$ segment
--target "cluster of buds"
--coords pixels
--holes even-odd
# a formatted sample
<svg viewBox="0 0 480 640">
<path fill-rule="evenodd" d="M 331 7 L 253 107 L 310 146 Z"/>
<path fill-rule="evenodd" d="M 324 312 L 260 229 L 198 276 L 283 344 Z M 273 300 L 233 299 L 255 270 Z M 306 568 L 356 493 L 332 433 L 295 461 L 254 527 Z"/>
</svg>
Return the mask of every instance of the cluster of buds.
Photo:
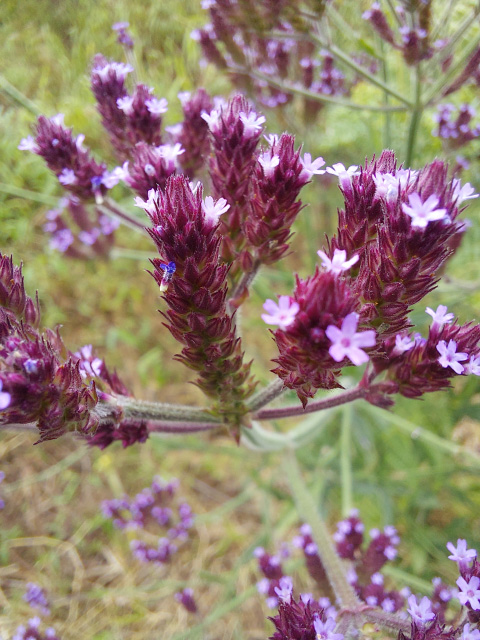
<svg viewBox="0 0 480 640">
<path fill-rule="evenodd" d="M 396 614 L 391 620 L 403 621 L 409 613 L 411 620 L 411 634 L 399 631 L 398 640 L 432 640 L 440 637 L 446 640 L 478 640 L 480 636 L 480 567 L 476 559 L 476 551 L 467 549 L 466 540 L 458 540 L 457 547 L 450 543 L 446 546 L 452 554 L 449 558 L 458 563 L 461 576 L 457 581 L 458 591 L 446 585 L 438 578 L 433 579 L 432 597 L 425 596 L 420 600 L 407 589 L 385 591 L 383 575 L 378 572 L 385 563 L 394 559 L 399 540 L 395 529 L 389 525 L 381 532 L 375 529 L 370 532 L 371 543 L 363 551 L 364 528 L 357 511 L 353 511 L 350 517 L 338 523 L 335 538 L 337 555 L 350 562 L 345 567 L 345 573 L 360 599 L 371 610 L 377 609 L 385 616 Z M 316 599 L 312 593 L 302 593 L 296 598 L 294 594 L 293 579 L 284 573 L 280 556 L 273 556 L 260 548 L 255 551 L 259 567 L 264 577 L 257 585 L 259 592 L 267 595 L 266 603 L 271 608 L 278 608 L 278 614 L 269 618 L 275 626 L 276 631 L 270 638 L 274 640 L 342 640 L 343 634 L 339 632 L 344 611 L 331 605 L 330 598 L 324 596 Z M 308 568 L 309 558 L 316 557 L 321 564 L 309 525 L 302 525 L 299 536 L 293 540 L 293 546 L 303 549 Z M 448 604 L 455 597 L 467 608 L 468 617 L 463 618 L 459 627 L 454 623 L 447 627 Z M 318 588 L 328 588 L 328 580 L 319 582 L 314 575 Z"/>
<path fill-rule="evenodd" d="M 348 580 L 355 590 L 361 601 L 371 606 L 381 607 L 384 611 L 392 613 L 400 610 L 405 604 L 404 594 L 394 590 L 386 591 L 384 585 L 384 579 L 380 572 L 381 568 L 389 561 L 393 561 L 396 556 L 399 539 L 395 529 L 390 526 L 385 527 L 384 532 L 374 529 L 370 533 L 371 542 L 363 551 L 364 527 L 355 509 L 349 518 L 338 523 L 336 532 L 333 537 L 335 541 L 337 554 L 351 563 L 348 573 Z M 292 547 L 303 550 L 305 565 L 308 572 L 322 596 L 315 601 L 311 593 L 300 593 L 300 601 L 305 604 L 314 602 L 325 611 L 328 617 L 335 618 L 337 613 L 331 603 L 332 591 L 309 525 L 305 524 L 300 527 L 299 535 L 292 539 Z M 283 550 L 279 555 L 270 555 L 262 548 L 257 548 L 254 553 L 260 570 L 264 577 L 257 584 L 258 591 L 265 596 L 267 607 L 276 608 L 283 601 L 284 592 L 292 591 L 293 579 L 284 572 L 282 557 L 286 559 L 290 553 Z"/>
<path fill-rule="evenodd" d="M 95 355 L 90 345 L 75 353 L 69 351 L 64 344 L 58 331 L 47 329 L 41 332 L 39 328 L 40 318 L 38 300 L 34 301 L 26 294 L 21 267 L 14 266 L 12 258 L 0 255 L 0 425 L 36 424 L 40 437 L 38 442 L 57 438 L 67 432 L 74 431 L 88 438 L 89 443 L 103 448 L 115 440 L 123 440 L 124 447 L 137 441 L 144 441 L 148 435 L 145 422 L 123 420 L 123 410 L 115 405 L 113 396 L 129 396 L 127 390 L 115 372 L 109 371 L 105 363 Z M 101 399 L 104 405 L 103 411 L 98 405 Z"/>
<path fill-rule="evenodd" d="M 42 633 L 41 628 L 41 621 L 39 617 L 36 617 L 29 619 L 27 625 L 22 625 L 18 626 L 11 640 L 61 640 L 53 627 L 46 628 Z"/>
<path fill-rule="evenodd" d="M 416 65 L 423 60 L 430 59 L 438 49 L 442 49 L 446 43 L 442 41 L 431 42 L 430 33 L 432 24 L 431 7 L 431 1 L 425 2 L 411 2 L 408 10 L 400 4 L 395 7 L 396 17 L 399 25 L 397 34 L 390 26 L 386 15 L 382 10 L 380 2 L 374 2 L 369 10 L 363 12 L 363 18 L 369 22 L 384 41 L 402 52 L 403 58 L 408 65 Z"/>
<path fill-rule="evenodd" d="M 50 615 L 49 603 L 44 589 L 38 585 L 34 583 L 27 583 L 27 590 L 22 599 L 33 609 L 38 609 L 43 615 L 48 616 Z"/>
<path fill-rule="evenodd" d="M 158 249 L 161 257 L 151 260 L 154 267 L 153 275 L 169 308 L 163 315 L 170 332 L 184 347 L 181 353 L 175 357 L 199 374 L 196 383 L 207 395 L 216 401 L 215 412 L 234 428 L 239 426 L 238 421 L 245 412 L 242 401 L 252 393 L 255 386 L 250 374 L 250 364 L 244 364 L 240 338 L 236 337 L 233 315 L 226 307 L 228 266 L 220 260 L 219 206 L 224 204 L 219 200 L 215 205 L 212 198 L 202 199 L 203 192 L 201 184 L 193 189 L 184 176 L 173 176 L 167 183 L 165 191 L 151 191 L 147 202 L 143 205 L 151 220 L 153 226 L 148 230 Z"/>
<path fill-rule="evenodd" d="M 438 127 L 433 133 L 444 141 L 449 150 L 455 150 L 467 144 L 480 135 L 480 125 L 472 126 L 472 119 L 476 114 L 474 108 L 467 104 L 462 105 L 457 109 L 453 104 L 443 104 L 439 108 L 435 117 Z"/>
<path fill-rule="evenodd" d="M 47 212 L 46 216 L 47 220 L 43 228 L 50 236 L 50 247 L 65 254 L 66 256 L 79 259 L 87 259 L 108 256 L 114 244 L 114 231 L 120 224 L 118 220 L 98 211 L 96 208 L 92 209 L 87 207 L 77 196 L 71 195 L 60 199 L 58 207 Z"/>
<path fill-rule="evenodd" d="M 427 341 L 407 335 L 410 309 L 436 286 L 442 266 L 458 246 L 466 227 L 458 218 L 463 202 L 478 196 L 467 182 L 463 187 L 458 180 L 447 180 L 447 166 L 437 160 L 420 171 L 397 168 L 393 152 L 385 151 L 377 161 L 366 162 L 364 167 L 335 165 L 325 171 L 338 177 L 345 207 L 339 211 L 338 235 L 328 240 L 326 250 L 317 252 L 322 262 L 313 275 L 304 280 L 298 277 L 293 296 L 281 296 L 278 305 L 272 299 L 265 302 L 263 320 L 280 328 L 273 333 L 279 352 L 275 371 L 288 388 L 295 389 L 304 406 L 318 388 L 331 389 L 340 386 L 338 377 L 342 368 L 349 365 L 359 366 L 371 360 L 373 365 L 363 381 L 367 387 L 379 373 L 387 372 L 381 391 L 366 397 L 373 403 L 385 406 L 392 402 L 383 394 L 401 393 L 410 397 L 447 387 L 453 374 L 480 374 L 478 342 L 480 338 L 480 325 L 452 323 L 453 315 L 444 318 L 441 307 L 435 312 L 431 310 L 434 320 Z"/>
<path fill-rule="evenodd" d="M 255 4 L 239 4 L 233 1 L 206 0 L 201 4 L 209 13 L 210 23 L 192 33 L 192 37 L 199 42 L 205 59 L 222 69 L 228 69 L 232 75 L 235 86 L 255 95 L 257 101 L 267 107 L 281 107 L 293 100 L 293 93 L 286 85 L 281 88 L 275 86 L 278 81 L 299 85 L 311 93 L 330 97 L 348 93 L 348 87 L 344 74 L 335 66 L 333 57 L 326 51 L 317 51 L 316 46 L 306 38 L 296 38 L 298 32 L 306 33 L 307 24 L 288 2 L 274 2 L 266 1 Z M 321 103 L 306 97 L 304 106 L 306 117 L 313 118 L 321 107 Z M 322 15 L 326 2 L 316 2 L 314 9 L 319 19 Z"/>
<path fill-rule="evenodd" d="M 198 612 L 197 604 L 194 597 L 194 591 L 190 588 L 186 588 L 179 592 L 175 593 L 175 599 L 184 607 L 187 612 L 194 614 Z"/>
<path fill-rule="evenodd" d="M 173 555 L 177 552 L 179 543 L 184 543 L 189 537 L 189 529 L 193 526 L 194 519 L 190 506 L 186 503 L 175 500 L 179 483 L 175 479 L 167 483 L 160 478 L 155 477 L 150 487 L 145 488 L 132 499 L 127 496 L 120 498 L 102 502 L 102 511 L 105 517 L 112 519 L 114 527 L 125 530 L 145 531 L 150 537 L 158 535 L 154 530 L 160 528 L 161 532 L 165 534 L 158 538 L 157 547 L 152 545 L 140 539 L 131 540 L 131 548 L 134 556 L 142 562 L 151 563 L 162 565 L 170 561 Z"/>
</svg>

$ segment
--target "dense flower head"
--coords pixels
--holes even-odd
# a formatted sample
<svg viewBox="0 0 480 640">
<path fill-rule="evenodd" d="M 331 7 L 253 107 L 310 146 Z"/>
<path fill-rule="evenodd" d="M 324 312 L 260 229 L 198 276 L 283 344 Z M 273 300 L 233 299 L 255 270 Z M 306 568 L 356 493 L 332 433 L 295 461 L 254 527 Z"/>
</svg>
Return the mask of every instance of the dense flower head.
<svg viewBox="0 0 480 640">
<path fill-rule="evenodd" d="M 434 312 L 434 320 L 430 327 L 427 339 L 419 339 L 408 335 L 413 344 L 409 349 L 400 353 L 392 338 L 385 342 L 386 359 L 377 359 L 373 362 L 378 373 L 388 368 L 387 378 L 396 385 L 395 391 L 407 397 L 418 397 L 425 393 L 444 389 L 450 386 L 452 377 L 456 375 L 478 375 L 476 368 L 476 361 L 480 353 L 478 346 L 480 338 L 480 325 L 469 323 L 462 325 L 452 321 L 445 312 Z"/>
<path fill-rule="evenodd" d="M 102 123 L 105 129 L 109 134 L 111 142 L 121 161 L 130 158 L 136 143 L 141 142 L 156 146 L 160 145 L 162 141 L 161 127 L 162 123 L 162 115 L 167 111 L 167 103 L 164 98 L 159 99 L 154 96 L 151 88 L 142 84 L 136 85 L 131 93 L 127 90 L 125 79 L 133 69 L 130 65 L 106 60 L 103 56 L 97 55 L 94 59 L 91 75 L 91 88 L 97 102 L 97 107 L 102 119 Z"/>
<path fill-rule="evenodd" d="M 208 124 L 201 114 L 210 114 L 213 108 L 213 100 L 205 89 L 201 88 L 194 93 L 186 95 L 185 93 L 179 95 L 182 105 L 183 116 L 184 116 L 179 134 L 175 137 L 176 141 L 180 143 L 185 152 L 179 159 L 180 163 L 185 174 L 191 178 L 198 174 L 204 167 L 210 151 L 210 138 Z"/>
<path fill-rule="evenodd" d="M 63 115 L 59 114 L 49 119 L 43 116 L 39 116 L 36 127 L 35 146 L 33 151 L 44 159 L 50 170 L 54 172 L 65 189 L 75 195 L 82 200 L 101 200 L 109 188 L 113 185 L 105 164 L 96 162 L 91 156 L 89 150 L 83 146 L 84 135 L 80 135 L 74 138 L 71 129 L 67 129 L 63 123 Z"/>
<path fill-rule="evenodd" d="M 252 192 L 248 214 L 245 220 L 244 227 L 249 244 L 255 248 L 255 256 L 267 264 L 277 261 L 285 254 L 289 246 L 288 242 L 291 236 L 291 227 L 303 206 L 299 196 L 301 190 L 309 180 L 310 176 L 305 170 L 304 165 L 300 158 L 300 150 L 295 150 L 294 137 L 283 133 L 276 142 L 259 156 L 253 173 Z"/>
<path fill-rule="evenodd" d="M 443 104 L 439 108 L 435 117 L 438 127 L 433 133 L 444 141 L 447 149 L 457 149 L 477 138 L 480 134 L 480 125 L 472 126 L 472 120 L 476 115 L 475 111 L 471 105 L 465 104 L 461 105 L 458 109 L 452 104 Z"/>
<path fill-rule="evenodd" d="M 344 635 L 332 633 L 336 625 L 334 620 L 327 618 L 325 611 L 314 599 L 308 599 L 305 603 L 305 599 L 300 598 L 296 600 L 293 593 L 289 600 L 285 599 L 280 602 L 277 616 L 269 618 L 275 626 L 276 630 L 272 636 L 270 636 L 270 640 L 308 640 L 342 640 Z"/>
<path fill-rule="evenodd" d="M 60 640 L 59 636 L 52 627 L 47 628 L 43 631 L 41 631 L 41 621 L 39 617 L 35 617 L 28 620 L 27 624 L 18 626 L 11 640 Z"/>
<path fill-rule="evenodd" d="M 332 340 L 328 336 L 329 327 L 341 327 L 346 317 L 355 311 L 357 303 L 345 281 L 329 271 L 321 271 L 317 268 L 315 274 L 305 280 L 298 279 L 291 302 L 298 305 L 299 309 L 293 322 L 284 329 L 277 330 L 274 335 L 280 354 L 274 361 L 279 365 L 274 371 L 284 382 L 286 386 L 295 390 L 304 404 L 319 388 L 328 389 L 338 388 L 340 384 L 337 380 L 341 367 L 349 364 L 347 356 L 340 362 L 331 355 Z"/>
<path fill-rule="evenodd" d="M 16 266 L 13 261 L 13 257 L 0 254 L 0 320 L 4 316 L 8 316 L 18 321 L 22 321 L 35 328 L 38 327 L 40 319 L 40 310 L 38 300 L 38 295 L 34 300 L 26 294 L 22 272 L 22 265 Z"/>
<path fill-rule="evenodd" d="M 115 527 L 122 530 L 136 530 L 140 538 L 131 541 L 131 548 L 135 557 L 143 562 L 151 562 L 155 564 L 163 564 L 169 562 L 178 549 L 178 545 L 188 540 L 189 532 L 194 522 L 194 518 L 191 508 L 187 503 L 179 501 L 176 495 L 179 485 L 178 480 L 165 481 L 159 477 L 155 477 L 151 485 L 140 492 L 132 498 L 125 496 L 120 499 L 107 500 L 102 503 L 102 511 L 104 516 L 111 519 Z M 160 534 L 156 545 L 150 544 L 147 540 Z M 143 529 L 149 536 L 144 540 L 141 535 Z"/>
<path fill-rule="evenodd" d="M 119 221 L 108 216 L 95 207 L 89 209 L 77 196 L 71 195 L 60 200 L 58 207 L 47 212 L 46 216 L 47 220 L 42 229 L 50 235 L 49 248 L 62 252 L 67 256 L 78 259 L 89 259 L 108 256 L 115 242 L 115 231 L 119 225 Z"/>
<path fill-rule="evenodd" d="M 163 315 L 171 334 L 185 346 L 177 358 L 199 374 L 196 383 L 206 394 L 219 400 L 217 408 L 222 414 L 241 413 L 243 399 L 253 391 L 253 384 L 249 371 L 249 366 L 242 363 L 241 340 L 236 337 L 233 318 L 226 308 L 227 285 L 226 280 L 228 268 L 220 259 L 221 236 L 218 231 L 219 225 L 216 218 L 205 211 L 202 185 L 192 188 L 184 176 L 174 176 L 167 181 L 165 192 L 158 191 L 151 194 L 150 204 L 145 207 L 153 225 L 149 232 L 156 244 L 161 257 L 153 259 L 154 276 L 163 293 L 164 298 L 169 308 Z M 176 266 L 169 284 L 165 289 L 165 266 L 172 263 Z"/>
<path fill-rule="evenodd" d="M 149 190 L 164 189 L 168 178 L 177 172 L 179 165 L 179 157 L 181 156 L 182 150 L 179 146 L 176 148 L 169 145 L 153 146 L 143 142 L 139 142 L 132 151 L 132 160 L 129 164 L 128 171 L 128 175 L 124 181 L 142 198 L 147 199 Z"/>
</svg>

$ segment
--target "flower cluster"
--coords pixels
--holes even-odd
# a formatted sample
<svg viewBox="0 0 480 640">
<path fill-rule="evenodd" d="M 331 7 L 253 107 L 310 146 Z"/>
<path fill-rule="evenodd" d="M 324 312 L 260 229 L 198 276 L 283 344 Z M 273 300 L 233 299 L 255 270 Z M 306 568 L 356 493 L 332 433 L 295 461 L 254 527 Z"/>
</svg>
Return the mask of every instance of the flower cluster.
<svg viewBox="0 0 480 640">
<path fill-rule="evenodd" d="M 227 285 L 226 280 L 228 268 L 220 259 L 220 237 L 218 219 L 221 212 L 211 201 L 202 200 L 203 191 L 200 185 L 193 190 L 184 176 L 173 176 L 167 183 L 165 191 L 152 191 L 148 202 L 144 205 L 153 226 L 148 230 L 158 249 L 161 257 L 151 260 L 154 267 L 153 276 L 159 285 L 169 309 L 163 313 L 167 326 L 175 338 L 185 346 L 177 358 L 199 374 L 196 384 L 209 396 L 215 399 L 217 403 L 214 410 L 225 418 L 225 422 L 236 428 L 243 412 L 243 400 L 253 392 L 254 384 L 249 371 L 250 365 L 244 364 L 240 338 L 236 337 L 233 315 L 226 308 Z"/>
<path fill-rule="evenodd" d="M 40 629 L 41 625 L 41 621 L 39 617 L 36 617 L 29 619 L 27 625 L 22 625 L 18 626 L 11 640 L 60 640 L 60 639 L 53 627 L 47 628 L 43 633 Z"/>
<path fill-rule="evenodd" d="M 190 588 L 186 588 L 179 592 L 175 593 L 175 599 L 185 608 L 187 612 L 196 614 L 198 612 L 198 608 L 194 596 L 194 591 Z"/>
<path fill-rule="evenodd" d="M 50 615 L 49 603 L 47 599 L 45 590 L 38 585 L 34 583 L 27 583 L 27 590 L 23 597 L 24 601 L 28 603 L 30 607 L 37 609 L 44 615 L 46 616 Z"/>
<path fill-rule="evenodd" d="M 287 85 L 298 85 L 315 95 L 333 96 L 346 94 L 349 88 L 344 75 L 335 65 L 333 57 L 326 51 L 317 51 L 313 43 L 295 38 L 298 29 L 305 33 L 306 23 L 288 2 L 263 2 L 245 5 L 230 1 L 207 0 L 202 6 L 208 10 L 211 22 L 200 29 L 193 32 L 192 37 L 200 43 L 205 60 L 223 69 L 227 68 L 232 73 L 234 85 L 254 94 L 258 102 L 268 107 L 282 106 L 292 101 L 293 93 Z M 313 118 L 321 107 L 320 103 L 307 97 L 304 102 L 305 115 L 309 119 Z M 326 2 L 320 2 L 315 4 L 315 11 L 321 16 Z M 274 85 L 279 78 L 285 86 L 280 89 Z"/>
<path fill-rule="evenodd" d="M 384 391 L 412 396 L 446 387 L 453 374 L 477 373 L 478 341 L 480 337 L 480 326 L 470 324 L 464 325 L 435 322 L 427 341 L 414 340 L 408 334 L 410 309 L 436 286 L 442 266 L 458 246 L 466 224 L 457 219 L 463 201 L 477 197 L 468 183 L 462 187 L 458 180 L 448 180 L 446 166 L 437 160 L 420 171 L 397 168 L 393 152 L 385 151 L 377 161 L 366 162 L 363 168 L 354 166 L 347 168 L 340 164 L 327 168 L 327 172 L 337 176 L 344 199 L 344 208 L 339 211 L 338 235 L 328 240 L 326 249 L 318 252 L 323 265 L 305 280 L 298 278 L 292 297 L 282 296 L 278 308 L 271 299 L 263 306 L 268 313 L 262 316 L 266 322 L 279 327 L 273 334 L 280 354 L 274 361 L 279 365 L 274 371 L 289 388 L 295 389 L 304 406 L 318 388 L 331 389 L 340 386 L 338 379 L 342 367 L 352 364 L 358 366 L 372 360 L 374 376 L 388 370 Z M 376 395 L 366 399 L 378 404 L 391 402 Z M 469 365 L 450 364 L 469 360 Z"/>
<path fill-rule="evenodd" d="M 87 433 L 95 429 L 99 421 L 93 413 L 97 400 L 95 384 L 88 384 L 82 380 L 76 361 L 69 354 L 62 342 L 59 333 L 48 330 L 42 334 L 38 332 L 39 314 L 38 300 L 35 304 L 25 293 L 21 268 L 14 266 L 12 258 L 0 256 L 0 424 L 21 424 L 36 423 L 40 433 L 40 441 L 55 438 L 69 430 Z"/>
<path fill-rule="evenodd" d="M 463 104 L 457 109 L 453 104 L 443 104 L 439 108 L 435 118 L 437 124 L 437 128 L 433 133 L 444 141 L 448 149 L 453 150 L 457 149 L 467 144 L 480 135 L 480 125 L 472 126 L 472 119 L 475 117 L 476 113 L 473 107 L 467 104 Z"/>
<path fill-rule="evenodd" d="M 190 507 L 187 503 L 176 500 L 176 494 L 179 484 L 176 480 L 165 482 L 160 477 L 155 477 L 150 487 L 145 488 L 132 499 L 127 496 L 120 498 L 102 502 L 102 511 L 105 517 L 112 519 L 115 527 L 122 530 L 147 531 L 150 539 L 153 535 L 159 535 L 154 531 L 159 528 L 164 535 L 158 538 L 157 546 L 153 546 L 141 539 L 132 540 L 131 547 L 134 556 L 141 561 L 161 565 L 169 562 L 178 549 L 178 543 L 184 543 L 189 537 L 189 529 L 193 526 L 194 518 Z"/>
<path fill-rule="evenodd" d="M 47 220 L 43 228 L 50 236 L 50 247 L 65 254 L 66 256 L 79 259 L 87 259 L 98 257 L 108 256 L 115 241 L 114 232 L 120 224 L 118 220 L 98 211 L 87 207 L 78 197 L 71 195 L 60 199 L 58 207 L 47 212 L 46 216 Z"/>
</svg>

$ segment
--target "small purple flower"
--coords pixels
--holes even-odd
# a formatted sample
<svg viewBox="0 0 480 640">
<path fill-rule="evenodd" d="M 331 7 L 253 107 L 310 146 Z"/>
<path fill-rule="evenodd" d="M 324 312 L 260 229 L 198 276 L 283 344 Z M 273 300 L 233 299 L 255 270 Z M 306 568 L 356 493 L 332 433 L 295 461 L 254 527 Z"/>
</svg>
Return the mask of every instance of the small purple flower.
<svg viewBox="0 0 480 640">
<path fill-rule="evenodd" d="M 147 213 L 152 215 L 155 214 L 158 200 L 158 195 L 157 190 L 151 188 L 148 192 L 148 198 L 146 202 L 138 196 L 135 199 L 135 206 L 144 209 Z"/>
<path fill-rule="evenodd" d="M 431 608 L 431 602 L 428 597 L 424 596 L 420 602 L 421 603 L 417 603 L 416 597 L 412 594 L 408 599 L 408 603 L 410 608 L 406 610 L 409 612 L 414 622 L 424 624 L 429 621 L 435 618 L 435 614 L 433 612 Z"/>
<path fill-rule="evenodd" d="M 201 114 L 201 118 L 206 122 L 209 128 L 212 133 L 218 133 L 221 123 L 221 115 L 219 111 L 214 109 L 209 113 L 205 112 Z"/>
<path fill-rule="evenodd" d="M 441 340 L 437 345 L 437 351 L 441 354 L 437 362 L 444 368 L 451 367 L 459 376 L 464 370 L 464 366 L 459 363 L 468 359 L 468 354 L 463 352 L 458 353 L 456 352 L 457 344 L 455 340 L 449 340 L 448 345 L 445 340 Z"/>
<path fill-rule="evenodd" d="M 305 153 L 303 159 L 300 159 L 302 163 L 303 167 L 302 173 L 303 173 L 310 179 L 314 175 L 321 175 L 325 174 L 325 170 L 320 169 L 320 167 L 324 166 L 325 162 L 323 158 L 319 157 L 313 160 L 311 154 Z"/>
<path fill-rule="evenodd" d="M 436 326 L 439 330 L 446 324 L 451 324 L 455 317 L 453 313 L 447 313 L 448 309 L 445 305 L 439 305 L 435 311 L 429 307 L 426 308 L 426 313 L 430 315 L 433 318 L 432 327 Z"/>
<path fill-rule="evenodd" d="M 414 340 L 408 336 L 402 336 L 401 334 L 397 334 L 395 338 L 395 344 L 394 355 L 398 355 L 408 351 L 412 349 L 415 345 L 415 340 Z"/>
<path fill-rule="evenodd" d="M 133 97 L 129 95 L 118 98 L 116 101 L 117 107 L 127 116 L 132 114 L 134 110 L 133 105 Z"/>
<path fill-rule="evenodd" d="M 191 613 L 197 613 L 197 606 L 194 597 L 194 591 L 190 588 L 185 588 L 182 592 L 178 592 L 175 594 L 175 598 L 178 602 L 182 604 L 187 611 Z"/>
<path fill-rule="evenodd" d="M 29 151 L 35 153 L 38 151 L 38 147 L 33 136 L 30 135 L 25 138 L 21 139 L 21 140 L 17 148 L 20 150 L 24 150 Z"/>
<path fill-rule="evenodd" d="M 254 136 L 261 131 L 262 127 L 266 120 L 265 116 L 258 116 L 258 114 L 253 111 L 247 114 L 243 112 L 238 113 L 241 120 L 244 126 L 244 134 L 247 139 Z"/>
<path fill-rule="evenodd" d="M 336 626 L 336 622 L 333 618 L 329 618 L 323 623 L 317 614 L 313 622 L 317 640 L 343 640 L 344 636 L 343 634 L 335 633 L 334 632 Z"/>
<path fill-rule="evenodd" d="M 272 177 L 274 170 L 279 164 L 280 160 L 278 155 L 272 155 L 268 152 L 263 154 L 258 157 L 258 161 L 262 167 L 265 175 L 268 177 Z"/>
<path fill-rule="evenodd" d="M 215 203 L 212 196 L 207 196 L 204 201 L 202 205 L 203 210 L 206 220 L 210 220 L 213 224 L 217 224 L 220 216 L 228 210 L 230 206 L 225 198 L 219 198 Z"/>
<path fill-rule="evenodd" d="M 359 175 L 358 166 L 354 165 L 350 166 L 347 168 L 341 163 L 336 163 L 331 167 L 327 167 L 325 171 L 330 174 L 340 178 L 348 177 L 350 179 L 354 176 Z"/>
<path fill-rule="evenodd" d="M 359 366 L 369 360 L 369 356 L 359 347 L 375 347 L 376 339 L 374 330 L 356 333 L 359 315 L 353 311 L 344 318 L 341 329 L 333 325 L 329 325 L 326 330 L 326 335 L 333 344 L 329 349 L 330 356 L 337 362 L 341 362 L 344 358 L 348 357 L 354 365 Z"/>
<path fill-rule="evenodd" d="M 280 601 L 289 604 L 291 601 L 293 586 L 293 582 L 291 576 L 283 576 L 279 582 L 279 587 L 275 587 L 274 591 L 277 595 Z"/>
<path fill-rule="evenodd" d="M 480 640 L 480 632 L 478 629 L 474 629 L 470 630 L 470 624 L 468 623 L 466 624 L 465 624 L 461 635 L 459 636 L 459 640 Z"/>
<path fill-rule="evenodd" d="M 359 258 L 357 254 L 354 255 L 347 261 L 347 254 L 345 250 L 335 249 L 334 254 L 332 259 L 329 258 L 326 253 L 320 250 L 316 254 L 321 258 L 323 267 L 328 271 L 339 274 L 350 269 L 352 266 L 358 262 Z"/>
<path fill-rule="evenodd" d="M 462 188 L 461 181 L 455 178 L 453 182 L 454 186 L 452 198 L 457 200 L 457 206 L 466 200 L 478 198 L 480 194 L 475 193 L 475 189 L 470 183 L 466 183 Z"/>
<path fill-rule="evenodd" d="M 23 597 L 23 600 L 28 603 L 30 607 L 35 608 L 40 610 L 42 614 L 47 616 L 50 615 L 50 610 L 48 606 L 48 601 L 46 597 L 45 591 L 38 585 L 34 583 L 27 583 L 27 590 Z"/>
<path fill-rule="evenodd" d="M 457 546 L 455 547 L 452 542 L 447 542 L 447 549 L 452 553 L 448 558 L 458 563 L 466 564 L 472 560 L 477 557 L 477 551 L 474 549 L 467 549 L 467 543 L 465 539 L 457 539 Z"/>
<path fill-rule="evenodd" d="M 293 323 L 300 307 L 298 303 L 294 301 L 288 296 L 280 296 L 279 299 L 278 306 L 272 299 L 267 299 L 263 306 L 263 307 L 267 313 L 261 315 L 264 322 L 271 325 L 278 325 L 279 329 L 284 330 Z"/>
<path fill-rule="evenodd" d="M 161 115 L 167 112 L 168 108 L 168 101 L 164 98 L 158 99 L 153 97 L 145 101 L 145 105 L 150 113 L 154 115 Z"/>
<path fill-rule="evenodd" d="M 456 583 L 460 590 L 457 596 L 461 604 L 465 606 L 465 605 L 469 604 L 474 611 L 480 610 L 480 588 L 479 590 L 480 580 L 477 576 L 472 576 L 467 584 L 465 579 L 461 577 L 457 579 Z"/>
<path fill-rule="evenodd" d="M 0 379 L 0 411 L 4 410 L 5 409 L 10 405 L 11 401 L 11 397 L 10 393 L 2 391 L 3 385 L 2 379 L 1 381 Z M 2 479 L 3 481 L 3 476 Z"/>
<path fill-rule="evenodd" d="M 77 178 L 75 173 L 74 170 L 65 168 L 59 175 L 58 178 L 59 182 L 64 186 L 71 185 L 75 185 L 77 182 Z"/>
<path fill-rule="evenodd" d="M 412 221 L 411 223 L 412 227 L 417 227 L 421 229 L 425 229 L 429 222 L 441 220 L 447 216 L 447 209 L 436 209 L 439 202 L 439 198 L 433 194 L 427 198 L 426 202 L 422 202 L 420 195 L 417 193 L 412 193 L 409 197 L 409 205 L 405 204 L 402 205 L 402 209 L 404 213 L 411 217 Z"/>
<path fill-rule="evenodd" d="M 473 375 L 480 376 L 480 354 L 476 356 L 471 356 L 469 361 L 465 366 L 465 372 L 469 375 Z"/>
</svg>

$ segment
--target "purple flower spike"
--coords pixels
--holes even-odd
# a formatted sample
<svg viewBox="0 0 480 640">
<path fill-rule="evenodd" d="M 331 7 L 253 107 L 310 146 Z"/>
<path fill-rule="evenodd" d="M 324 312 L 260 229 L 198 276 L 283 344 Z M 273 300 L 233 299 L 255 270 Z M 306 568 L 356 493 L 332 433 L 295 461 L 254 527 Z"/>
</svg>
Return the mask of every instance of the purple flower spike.
<svg viewBox="0 0 480 640">
<path fill-rule="evenodd" d="M 34 583 L 27 583 L 27 590 L 23 597 L 24 600 L 33 608 L 39 609 L 43 615 L 50 616 L 50 611 L 47 600 L 45 590 L 38 585 Z"/>
<path fill-rule="evenodd" d="M 194 591 L 190 588 L 185 588 L 182 592 L 178 592 L 175 594 L 175 598 L 178 602 L 182 604 L 185 609 L 190 613 L 197 613 L 198 609 L 194 597 Z"/>
</svg>

